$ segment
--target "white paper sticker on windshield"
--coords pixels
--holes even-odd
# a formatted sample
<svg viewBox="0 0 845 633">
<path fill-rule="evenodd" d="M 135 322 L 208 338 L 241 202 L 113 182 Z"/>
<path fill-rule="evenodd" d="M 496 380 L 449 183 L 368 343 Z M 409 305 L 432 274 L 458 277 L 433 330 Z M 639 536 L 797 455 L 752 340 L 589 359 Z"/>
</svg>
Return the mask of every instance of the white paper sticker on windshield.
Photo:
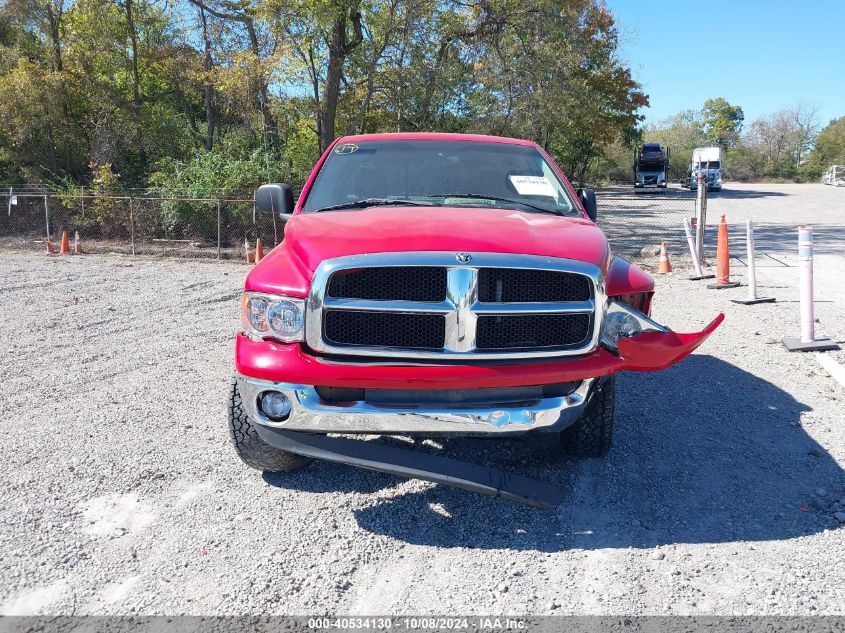
<svg viewBox="0 0 845 633">
<path fill-rule="evenodd" d="M 548 196 L 553 198 L 557 197 L 555 189 L 549 180 L 544 176 L 522 176 L 510 175 L 510 180 L 519 195 L 535 195 Z"/>
</svg>

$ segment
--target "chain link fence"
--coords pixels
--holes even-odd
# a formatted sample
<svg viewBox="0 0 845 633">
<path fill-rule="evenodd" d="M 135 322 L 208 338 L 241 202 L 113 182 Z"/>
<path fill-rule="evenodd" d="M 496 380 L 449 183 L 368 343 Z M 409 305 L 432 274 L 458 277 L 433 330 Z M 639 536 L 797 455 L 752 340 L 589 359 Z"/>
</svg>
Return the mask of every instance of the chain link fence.
<svg viewBox="0 0 845 633">
<path fill-rule="evenodd" d="M 0 193 L 0 247 L 19 249 L 46 250 L 46 238 L 51 239 L 57 251 L 63 230 L 67 231 L 72 246 L 77 232 L 83 252 L 246 260 L 245 243 L 253 251 L 258 237 L 268 250 L 283 238 L 283 221 L 269 214 L 257 213 L 251 195 L 216 197 L 160 197 L 140 190 L 111 195 L 87 194 L 70 195 L 36 190 L 17 191 L 13 190 Z M 671 251 L 678 253 L 685 252 L 684 219 L 695 217 L 695 193 L 678 188 L 636 193 L 630 185 L 597 189 L 598 223 L 607 236 L 614 251 L 622 256 L 636 258 L 646 254 L 644 250 L 666 241 Z"/>
<path fill-rule="evenodd" d="M 223 197 L 162 197 L 144 192 L 125 192 L 110 195 L 90 194 L 63 194 L 54 192 L 12 189 L 3 193 L 0 209 L 0 247 L 20 249 L 46 250 L 49 239 L 57 250 L 62 233 L 67 231 L 71 245 L 78 236 L 82 251 L 88 253 L 111 253 L 246 260 L 246 246 L 253 251 L 258 237 L 268 250 L 282 239 L 283 222 L 270 214 L 257 213 L 251 196 L 239 195 Z"/>
<path fill-rule="evenodd" d="M 684 229 L 684 219 L 696 217 L 696 192 L 674 187 L 660 190 L 648 190 L 635 193 L 632 185 L 602 188 L 596 191 L 598 206 L 597 223 L 606 235 L 614 252 L 624 257 L 633 258 L 654 255 L 649 251 L 664 241 L 671 252 L 688 254 Z"/>
</svg>

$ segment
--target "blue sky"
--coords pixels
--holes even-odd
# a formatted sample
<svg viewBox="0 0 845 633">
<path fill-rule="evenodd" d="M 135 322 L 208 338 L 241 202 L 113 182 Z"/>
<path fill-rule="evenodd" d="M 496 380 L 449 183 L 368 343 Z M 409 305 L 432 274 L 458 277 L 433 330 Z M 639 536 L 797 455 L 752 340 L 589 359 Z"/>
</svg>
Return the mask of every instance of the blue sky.
<svg viewBox="0 0 845 633">
<path fill-rule="evenodd" d="M 744 109 L 746 125 L 758 117 L 803 101 L 818 105 L 820 122 L 825 125 L 832 119 L 845 115 L 845 3 L 841 0 L 732 0 L 669 1 L 665 0 L 606 0 L 607 7 L 616 15 L 622 41 L 622 54 L 650 98 L 651 106 L 644 112 L 647 122 L 654 122 L 685 109 L 699 109 L 707 98 L 720 96 Z M 701 78 L 696 78 L 691 71 L 698 65 L 706 68 Z"/>
</svg>

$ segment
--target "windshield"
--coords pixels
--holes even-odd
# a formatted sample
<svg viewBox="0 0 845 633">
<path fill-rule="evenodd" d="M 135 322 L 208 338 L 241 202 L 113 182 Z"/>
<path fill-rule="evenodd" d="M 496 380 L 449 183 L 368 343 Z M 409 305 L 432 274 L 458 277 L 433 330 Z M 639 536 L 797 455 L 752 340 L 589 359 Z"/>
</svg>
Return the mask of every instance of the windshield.
<svg viewBox="0 0 845 633">
<path fill-rule="evenodd" d="M 717 161 L 703 161 L 699 163 L 700 169 L 705 169 L 709 168 L 711 170 L 715 170 L 720 169 L 720 161 L 716 160 Z"/>
<path fill-rule="evenodd" d="M 515 209 L 528 212 L 544 212 L 565 215 L 580 215 L 555 171 L 535 147 L 503 143 L 441 140 L 380 140 L 337 144 L 323 165 L 303 206 L 303 213 L 320 211 L 331 207 L 362 208 L 389 201 L 429 204 L 433 206 L 467 206 Z"/>
</svg>

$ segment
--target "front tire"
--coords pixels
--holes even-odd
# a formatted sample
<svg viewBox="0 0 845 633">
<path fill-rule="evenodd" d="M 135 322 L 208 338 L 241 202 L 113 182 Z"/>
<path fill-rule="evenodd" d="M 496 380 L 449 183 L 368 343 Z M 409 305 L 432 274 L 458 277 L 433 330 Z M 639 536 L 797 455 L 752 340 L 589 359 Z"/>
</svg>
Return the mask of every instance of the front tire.
<svg viewBox="0 0 845 633">
<path fill-rule="evenodd" d="M 291 472 L 307 464 L 310 460 L 305 457 L 276 448 L 265 442 L 259 437 L 253 422 L 246 414 L 238 388 L 237 379 L 233 378 L 230 382 L 227 409 L 228 427 L 231 441 L 239 458 L 252 468 L 268 472 Z"/>
<path fill-rule="evenodd" d="M 581 457 L 600 457 L 606 454 L 611 446 L 615 413 L 615 387 L 616 379 L 615 374 L 605 378 L 599 379 L 590 394 L 590 398 L 580 418 L 571 426 L 563 431 L 560 436 L 561 444 L 566 453 Z"/>
</svg>

